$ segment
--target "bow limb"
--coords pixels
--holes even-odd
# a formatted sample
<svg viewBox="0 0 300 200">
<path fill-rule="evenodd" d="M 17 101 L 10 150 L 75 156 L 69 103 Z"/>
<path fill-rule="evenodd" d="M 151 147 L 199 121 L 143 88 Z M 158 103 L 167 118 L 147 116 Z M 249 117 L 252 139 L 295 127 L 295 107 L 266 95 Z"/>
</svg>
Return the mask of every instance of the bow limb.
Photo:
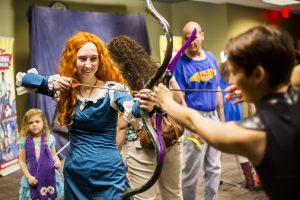
<svg viewBox="0 0 300 200">
<path fill-rule="evenodd" d="M 163 117 L 162 113 L 160 110 L 156 110 L 155 125 L 156 123 L 156 133 L 158 134 L 155 134 L 155 130 L 153 129 L 151 124 L 148 119 L 143 118 L 144 124 L 146 124 L 146 129 L 149 137 L 153 145 L 154 145 L 157 156 L 157 165 L 153 174 L 151 178 L 140 188 L 138 192 L 134 193 L 135 194 L 145 191 L 153 185 L 158 179 L 162 170 L 164 158 L 165 156 L 165 146 L 163 140 L 162 134 L 162 130 L 161 126 Z M 164 80 L 168 80 L 167 86 L 169 86 L 169 82 L 172 76 L 172 72 L 174 71 L 176 64 L 179 59 L 181 55 L 185 50 L 192 42 L 196 37 L 196 29 L 194 29 L 191 36 L 188 39 L 177 53 L 172 61 L 169 63 L 170 59 L 168 58 L 169 60 L 165 62 L 168 63 L 167 67 L 163 67 L 163 63 L 161 68 L 164 68 L 164 71 L 163 70 L 162 76 L 164 73 Z M 149 86 L 151 86 L 151 82 L 149 82 Z M 165 72 L 166 69 L 166 74 Z M 156 72 L 159 73 L 161 72 Z"/>
<path fill-rule="evenodd" d="M 197 30 L 195 27 L 191 35 L 190 36 L 185 42 L 181 48 L 177 53 L 169 64 L 167 68 L 167 70 L 173 73 L 175 69 L 177 63 L 181 55 L 191 43 L 195 40 L 197 34 Z"/>
<path fill-rule="evenodd" d="M 130 196 L 143 192 L 150 188 L 158 179 L 161 173 L 163 165 L 163 161 L 165 156 L 165 148 L 162 136 L 161 127 L 162 119 L 162 115 L 158 112 L 156 115 L 156 132 L 154 130 L 147 114 L 142 117 L 144 125 L 147 131 L 147 133 L 154 147 L 156 154 L 157 165 L 151 178 L 143 185 L 139 188 L 131 189 L 126 190 L 123 195 L 122 200 L 126 200 L 130 198 Z M 159 21 L 162 27 L 167 39 L 167 45 L 164 59 L 161 65 L 156 72 L 151 78 L 145 85 L 146 88 L 151 89 L 154 87 L 165 72 L 170 61 L 172 56 L 173 43 L 173 39 L 170 27 L 166 20 L 157 12 L 152 3 L 151 0 L 146 0 L 146 11 Z"/>
<path fill-rule="evenodd" d="M 154 185 L 154 184 L 158 179 L 160 175 L 162 170 L 163 162 L 165 154 L 164 147 L 161 150 L 161 142 L 157 141 L 159 140 L 159 137 L 156 136 L 156 133 L 151 124 L 152 123 L 148 121 L 150 120 L 146 120 L 143 118 L 144 125 L 146 128 L 146 130 L 151 141 L 154 146 L 155 151 L 157 155 L 157 164 L 152 176 L 147 182 L 140 187 L 138 188 L 127 189 L 124 193 L 122 199 L 123 200 L 127 200 L 132 196 L 136 194 L 141 193 L 147 190 Z M 161 124 L 162 119 L 159 121 L 156 120 L 159 124 Z"/>
<path fill-rule="evenodd" d="M 168 65 L 166 71 L 166 73 L 163 80 L 163 84 L 167 86 L 168 88 L 169 84 L 169 83 L 172 77 L 172 75 L 175 69 L 177 63 L 181 55 L 191 43 L 195 40 L 197 33 L 197 29 L 195 28 L 192 33 L 191 35 L 185 42 L 179 51 L 178 51 L 174 57 Z"/>
<path fill-rule="evenodd" d="M 143 118 L 143 122 L 146 129 L 148 135 L 154 147 L 155 151 L 157 155 L 156 157 L 157 159 L 157 165 L 151 178 L 144 184 L 140 187 L 138 188 L 126 189 L 126 190 L 123 195 L 122 200 L 127 200 L 132 196 L 136 194 L 141 193 L 149 189 L 158 179 L 161 173 L 162 169 L 165 152 L 164 147 L 161 149 L 162 142 L 162 134 L 157 134 L 161 136 L 157 136 L 155 131 L 152 126 L 152 125 L 149 119 Z M 156 128 L 157 131 L 162 131 L 160 130 L 162 118 L 158 119 L 158 121 L 156 117 L 156 124 L 159 124 Z M 161 140 L 161 142 L 158 141 Z"/>
<path fill-rule="evenodd" d="M 146 12 L 147 12 L 152 15 L 155 19 L 157 19 L 160 24 L 161 25 L 164 32 L 167 40 L 167 44 L 166 49 L 165 56 L 161 65 L 156 72 L 146 84 L 145 87 L 151 89 L 152 89 L 159 80 L 163 75 L 165 72 L 170 61 L 172 57 L 173 43 L 173 38 L 170 27 L 168 23 L 165 19 L 165 18 L 160 15 L 155 9 L 151 1 L 152 0 L 146 0 Z"/>
<path fill-rule="evenodd" d="M 173 38 L 170 27 L 168 23 L 165 18 L 160 15 L 155 9 L 151 1 L 152 0 L 146 0 L 146 12 L 147 12 L 157 19 L 160 24 L 161 25 L 166 37 L 167 41 L 167 43 L 165 55 L 162 64 L 158 69 L 153 77 L 146 83 L 145 87 L 148 88 L 152 89 L 154 86 L 159 80 L 166 72 L 167 68 L 172 57 L 173 45 Z M 162 122 L 162 113 L 158 110 L 156 110 L 156 119 L 155 117 L 156 123 L 156 134 L 155 136 L 155 132 L 149 131 L 148 130 L 148 135 L 152 143 L 155 147 L 155 149 L 157 156 L 157 165 L 153 175 L 149 181 L 148 182 L 152 182 L 151 186 L 156 182 L 160 175 L 162 169 L 164 157 L 165 155 L 165 147 L 164 142 L 162 136 L 161 126 Z"/>
</svg>

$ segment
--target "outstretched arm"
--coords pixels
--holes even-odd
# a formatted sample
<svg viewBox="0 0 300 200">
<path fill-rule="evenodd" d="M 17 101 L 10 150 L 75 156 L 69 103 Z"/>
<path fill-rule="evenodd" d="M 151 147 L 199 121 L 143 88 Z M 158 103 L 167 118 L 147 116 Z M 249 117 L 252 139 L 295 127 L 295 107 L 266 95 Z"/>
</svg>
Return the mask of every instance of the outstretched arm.
<svg viewBox="0 0 300 200">
<path fill-rule="evenodd" d="M 28 71 L 28 73 L 20 73 L 22 72 L 17 73 L 16 77 L 17 93 L 19 95 L 23 94 L 27 92 L 36 92 L 49 96 L 53 97 L 54 95 L 54 91 L 61 91 L 68 90 L 70 87 L 72 78 L 61 76 L 57 74 L 52 76 L 45 76 L 39 75 L 35 68 L 33 68 Z"/>
<path fill-rule="evenodd" d="M 242 155 L 248 157 L 254 164 L 258 164 L 262 159 L 264 154 L 266 138 L 264 132 L 242 128 L 234 123 L 222 123 L 216 122 L 207 118 L 202 117 L 198 111 L 180 105 L 173 100 L 172 96 L 172 92 L 162 85 L 160 85 L 155 91 L 153 100 L 160 107 L 172 117 L 191 131 L 196 133 L 208 143 L 220 150 L 229 153 L 233 153 Z"/>
</svg>

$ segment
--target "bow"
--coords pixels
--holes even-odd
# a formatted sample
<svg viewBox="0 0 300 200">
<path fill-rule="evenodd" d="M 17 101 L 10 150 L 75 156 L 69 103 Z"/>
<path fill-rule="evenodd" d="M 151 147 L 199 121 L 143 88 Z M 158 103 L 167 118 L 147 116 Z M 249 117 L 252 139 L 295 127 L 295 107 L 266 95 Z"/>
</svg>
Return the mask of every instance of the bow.
<svg viewBox="0 0 300 200">
<path fill-rule="evenodd" d="M 196 37 L 197 32 L 195 28 L 191 35 L 174 57 L 170 63 L 172 55 L 173 43 L 173 39 L 171 31 L 169 25 L 165 19 L 156 11 L 151 2 L 151 0 L 146 0 L 146 11 L 156 18 L 162 26 L 166 36 L 167 40 L 167 46 L 164 59 L 161 65 L 154 75 L 145 85 L 146 88 L 152 89 L 163 75 L 163 83 L 168 86 L 175 68 L 176 64 L 179 59 L 181 55 Z M 139 188 L 126 190 L 123 196 L 122 200 L 129 199 L 130 196 L 143 192 L 150 188 L 158 179 L 162 170 L 164 157 L 165 157 L 165 149 L 164 142 L 162 136 L 161 126 L 162 122 L 162 114 L 160 110 L 156 109 L 156 116 L 155 120 L 156 128 L 156 133 L 147 117 L 143 117 L 143 121 L 145 128 L 146 126 L 147 133 L 155 149 L 156 154 L 157 164 L 153 174 L 151 178 L 143 185 Z"/>
<path fill-rule="evenodd" d="M 157 164 L 153 174 L 151 178 L 143 185 L 139 188 L 132 189 L 128 189 L 124 192 L 122 200 L 128 199 L 133 195 L 143 192 L 150 188 L 158 179 L 162 170 L 164 157 L 165 157 L 165 149 L 161 129 L 162 115 L 157 112 L 156 117 L 156 133 L 152 126 L 147 115 L 147 114 L 142 117 L 144 125 L 147 131 L 149 137 L 155 148 Z M 170 61 L 172 56 L 173 43 L 173 39 L 169 24 L 156 10 L 152 4 L 151 0 L 146 0 L 146 11 L 159 21 L 162 27 L 164 32 L 167 39 L 167 45 L 164 59 L 161 65 L 156 72 L 151 78 L 145 85 L 146 88 L 151 89 L 154 87 L 165 72 Z"/>
<path fill-rule="evenodd" d="M 196 37 L 197 33 L 197 31 L 195 27 L 191 35 L 185 42 L 181 48 L 174 57 L 170 63 L 169 63 L 165 73 L 163 81 L 164 85 L 169 86 L 169 83 L 172 77 L 172 75 L 175 69 L 177 63 L 181 55 L 186 49 L 193 41 Z"/>
</svg>

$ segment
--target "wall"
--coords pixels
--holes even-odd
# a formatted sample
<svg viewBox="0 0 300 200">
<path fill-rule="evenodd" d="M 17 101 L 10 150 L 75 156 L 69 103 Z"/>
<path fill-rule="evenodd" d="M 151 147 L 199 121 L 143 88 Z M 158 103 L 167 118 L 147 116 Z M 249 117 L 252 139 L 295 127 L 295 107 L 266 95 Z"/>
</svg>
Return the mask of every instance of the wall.
<svg viewBox="0 0 300 200">
<path fill-rule="evenodd" d="M 182 28 L 185 23 L 191 19 L 200 23 L 205 34 L 204 48 L 215 54 L 219 61 L 219 53 L 224 47 L 229 38 L 249 28 L 253 25 L 271 23 L 262 17 L 265 10 L 234 5 L 214 4 L 186 1 L 188 2 L 168 3 L 162 3 L 154 1 L 154 5 L 158 12 L 162 14 L 170 24 L 173 34 L 181 36 Z M 48 0 L 0 0 L 0 12 L 3 17 L 0 18 L 0 27 L 6 27 L 0 29 L 0 36 L 6 36 L 15 37 L 15 72 L 22 71 L 26 71 L 29 67 L 29 27 L 26 15 L 28 8 L 32 5 L 48 6 L 54 1 Z M 75 0 L 60 0 L 66 3 L 68 9 L 85 11 L 117 13 L 144 14 L 148 31 L 152 55 L 156 60 L 160 60 L 159 55 L 159 36 L 163 33 L 160 25 L 155 19 L 144 11 L 145 5 L 144 0 Z M 295 38 L 300 40 L 300 15 L 291 15 L 288 20 L 283 18 L 281 26 L 287 29 Z M 17 108 L 19 116 L 18 121 L 19 123 L 27 108 L 28 99 L 27 95 L 17 96 Z"/>
<path fill-rule="evenodd" d="M 188 2 L 186 3 L 176 3 L 172 5 L 172 25 L 173 25 L 172 29 L 174 35 L 182 35 L 182 28 L 186 22 L 190 21 L 190 20 L 198 22 L 201 26 L 203 32 L 204 30 L 205 36 L 204 42 L 203 44 L 204 48 L 214 53 L 219 61 L 219 53 L 223 48 L 226 42 L 227 38 L 227 30 L 228 32 L 227 25 L 228 23 L 226 15 L 227 15 L 226 5 L 222 4 L 199 3 L 195 2 Z"/>
<path fill-rule="evenodd" d="M 0 11 L 1 15 L 0 20 L 0 28 L 1 26 L 0 32 L 0 36 L 11 37 L 15 36 L 14 35 L 14 14 L 12 4 L 13 0 L 5 0 L 0 2 Z"/>
</svg>

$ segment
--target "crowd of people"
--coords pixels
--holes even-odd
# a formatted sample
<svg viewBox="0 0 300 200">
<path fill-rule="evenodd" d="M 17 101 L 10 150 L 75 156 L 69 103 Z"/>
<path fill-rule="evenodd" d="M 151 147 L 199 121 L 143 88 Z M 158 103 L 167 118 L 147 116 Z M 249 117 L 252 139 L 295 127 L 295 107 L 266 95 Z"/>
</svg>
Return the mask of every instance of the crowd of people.
<svg viewBox="0 0 300 200">
<path fill-rule="evenodd" d="M 99 36 L 86 32 L 77 32 L 68 39 L 63 50 L 58 69 L 58 75 L 44 76 L 32 71 L 17 74 L 17 86 L 23 90 L 33 91 L 51 97 L 57 101 L 58 122 L 69 129 L 70 150 L 63 164 L 63 176 L 57 169 L 62 166 L 55 149 L 55 140 L 50 132 L 43 110 L 31 109 L 24 115 L 18 144 L 19 150 L 19 161 L 23 175 L 21 180 L 20 199 L 56 199 L 62 196 L 66 199 L 121 199 L 126 189 L 138 187 L 147 181 L 153 173 L 156 163 L 154 150 L 142 146 L 139 132 L 143 127 L 142 118 L 147 119 L 151 118 L 155 109 L 159 108 L 185 128 L 184 138 L 190 138 L 174 144 L 167 148 L 163 169 L 157 183 L 148 190 L 130 199 L 158 199 L 157 194 L 161 194 L 162 199 L 195 200 L 201 167 L 204 171 L 203 181 L 204 199 L 209 200 L 217 199 L 221 176 L 221 151 L 240 155 L 248 159 L 256 170 L 261 180 L 262 188 L 271 199 L 300 199 L 299 184 L 300 151 L 299 118 L 297 112 L 300 108 L 299 91 L 295 86 L 299 86 L 299 67 L 295 67 L 296 63 L 295 50 L 293 40 L 288 33 L 273 26 L 256 26 L 229 40 L 225 49 L 227 57 L 226 68 L 229 72 L 225 82 L 230 86 L 221 89 L 221 76 L 215 56 L 210 52 L 203 49 L 204 32 L 198 22 L 190 21 L 183 26 L 183 37 L 186 41 L 196 28 L 196 38 L 181 56 L 168 87 L 160 84 L 153 90 L 142 88 L 157 69 L 157 62 L 133 39 L 127 36 L 119 36 L 106 45 Z M 240 118 L 234 121 L 225 118 L 227 111 L 224 107 L 223 99 L 228 100 L 236 98 L 256 106 L 256 112 L 244 119 Z M 200 149 L 195 144 L 195 140 L 202 144 Z M 134 95 L 131 90 L 139 92 Z"/>
<path fill-rule="evenodd" d="M 231 39 L 228 43 L 226 47 L 228 69 L 230 73 L 229 83 L 234 84 L 227 89 L 228 93 L 226 97 L 230 99 L 241 94 L 244 101 L 255 103 L 257 109 L 255 114 L 248 118 L 240 122 L 236 122 L 218 123 L 205 118 L 195 110 L 191 108 L 182 107 L 173 100 L 171 91 L 161 84 L 155 91 L 154 100 L 162 109 L 181 123 L 190 130 L 198 134 L 203 140 L 224 152 L 242 155 L 248 158 L 254 165 L 260 177 L 263 189 L 271 199 L 299 199 L 300 196 L 298 180 L 300 176 L 299 170 L 300 164 L 299 158 L 300 154 L 299 147 L 300 140 L 299 133 L 299 116 L 297 113 L 300 107 L 299 90 L 290 85 L 291 74 L 295 65 L 295 52 L 293 40 L 289 34 L 274 27 L 262 26 L 257 26 Z M 236 88 L 240 88 L 240 92 L 234 92 Z"/>
</svg>

